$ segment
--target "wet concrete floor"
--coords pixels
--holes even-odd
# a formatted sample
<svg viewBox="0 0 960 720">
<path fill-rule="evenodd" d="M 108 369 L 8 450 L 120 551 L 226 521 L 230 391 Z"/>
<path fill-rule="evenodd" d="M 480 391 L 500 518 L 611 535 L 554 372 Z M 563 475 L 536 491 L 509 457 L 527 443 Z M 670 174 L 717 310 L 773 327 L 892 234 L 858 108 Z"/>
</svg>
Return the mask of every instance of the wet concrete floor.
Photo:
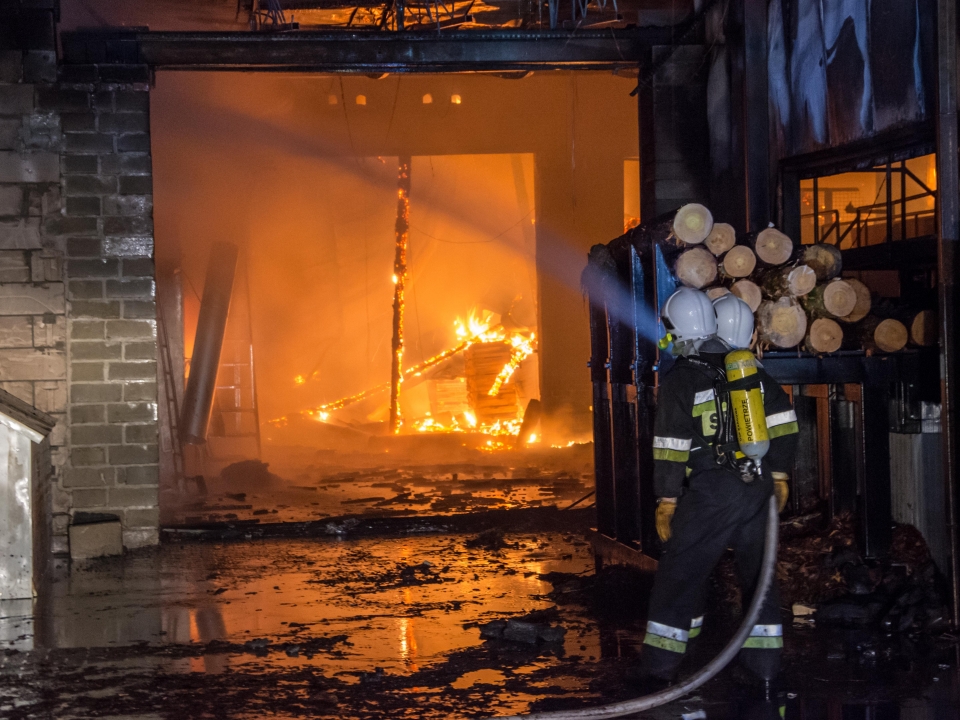
<svg viewBox="0 0 960 720">
<path fill-rule="evenodd" d="M 504 450 L 492 454 L 460 447 L 460 456 L 437 463 L 436 443 L 458 444 L 456 436 L 420 437 L 401 437 L 393 453 L 334 453 L 296 446 L 267 447 L 266 467 L 248 461 L 207 474 L 205 495 L 194 493 L 164 496 L 164 526 L 192 528 L 234 522 L 253 524 L 300 523 L 347 516 L 395 517 L 422 514 L 443 515 L 523 508 L 568 506 L 593 490 L 592 443 L 585 443 L 556 448 Z"/>
<path fill-rule="evenodd" d="M 48 596 L 33 609 L 30 603 L 0 603 L 0 718 L 15 720 L 30 718 L 363 718 L 463 718 L 596 704 L 636 696 L 626 678 L 637 659 L 643 636 L 643 599 L 648 579 L 617 569 L 594 578 L 592 555 L 580 534 L 586 522 L 571 513 L 568 528 L 511 527 L 502 534 L 421 533 L 390 537 L 273 539 L 175 543 L 121 557 L 59 567 Z M 959 718 L 956 640 L 950 636 L 913 640 L 867 632 L 788 627 L 785 670 L 778 702 L 763 705 L 730 669 L 693 696 L 644 716 L 652 718 L 801 718 L 808 720 Z M 525 616 L 541 628 L 563 628 L 561 637 L 484 640 L 481 624 Z M 685 671 L 704 664 L 733 632 L 734 618 L 713 612 Z"/>
</svg>

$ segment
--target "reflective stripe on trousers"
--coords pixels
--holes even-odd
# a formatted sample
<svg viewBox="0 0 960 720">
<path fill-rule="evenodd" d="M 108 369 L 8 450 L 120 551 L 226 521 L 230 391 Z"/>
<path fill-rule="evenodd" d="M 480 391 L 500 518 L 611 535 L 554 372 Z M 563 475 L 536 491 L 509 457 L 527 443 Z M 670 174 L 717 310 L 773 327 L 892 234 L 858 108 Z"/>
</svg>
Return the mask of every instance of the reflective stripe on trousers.
<svg viewBox="0 0 960 720">
<path fill-rule="evenodd" d="M 644 644 L 681 654 L 685 653 L 689 636 L 689 631 L 680 628 L 676 628 L 652 621 L 648 621 L 646 635 L 644 640 Z"/>
<path fill-rule="evenodd" d="M 700 616 L 691 620 L 691 627 L 689 633 L 689 638 L 692 639 L 696 638 L 701 633 L 704 620 L 704 616 Z"/>
<path fill-rule="evenodd" d="M 783 634 L 782 625 L 755 625 L 742 647 L 756 649 L 779 649 L 783 648 Z"/>
</svg>

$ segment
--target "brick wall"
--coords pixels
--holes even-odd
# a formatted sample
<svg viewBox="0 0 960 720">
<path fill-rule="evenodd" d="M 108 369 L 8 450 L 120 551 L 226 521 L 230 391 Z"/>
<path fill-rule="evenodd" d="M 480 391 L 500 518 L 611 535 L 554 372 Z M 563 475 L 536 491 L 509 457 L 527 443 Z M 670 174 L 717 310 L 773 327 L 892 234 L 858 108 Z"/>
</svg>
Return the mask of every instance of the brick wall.
<svg viewBox="0 0 960 720">
<path fill-rule="evenodd" d="M 57 66 L 54 52 L 41 46 L 48 40 L 41 34 L 34 47 L 0 48 L 0 386 L 59 419 L 51 440 L 54 466 L 53 511 L 54 552 L 66 552 L 66 527 L 76 511 L 112 512 L 122 518 L 125 546 L 133 548 L 158 542 L 156 337 L 148 73 L 142 66 Z"/>
</svg>

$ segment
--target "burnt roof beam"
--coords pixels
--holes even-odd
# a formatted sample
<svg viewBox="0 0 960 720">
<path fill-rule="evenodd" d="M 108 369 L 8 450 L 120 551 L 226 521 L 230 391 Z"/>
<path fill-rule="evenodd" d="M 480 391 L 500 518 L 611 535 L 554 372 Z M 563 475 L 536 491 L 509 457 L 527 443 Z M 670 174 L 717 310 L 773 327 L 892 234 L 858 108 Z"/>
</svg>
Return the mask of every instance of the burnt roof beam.
<svg viewBox="0 0 960 720">
<path fill-rule="evenodd" d="M 606 70 L 639 66 L 645 49 L 655 45 L 669 45 L 678 41 L 672 27 L 651 27 L 589 31 L 452 31 L 440 33 L 385 33 L 336 31 L 283 33 L 133 32 L 118 30 L 77 31 L 63 34 L 63 60 L 65 64 L 142 63 L 157 69 L 350 72 L 358 73 L 500 71 L 550 69 Z M 700 44 L 699 32 L 679 41 L 688 44 Z"/>
</svg>

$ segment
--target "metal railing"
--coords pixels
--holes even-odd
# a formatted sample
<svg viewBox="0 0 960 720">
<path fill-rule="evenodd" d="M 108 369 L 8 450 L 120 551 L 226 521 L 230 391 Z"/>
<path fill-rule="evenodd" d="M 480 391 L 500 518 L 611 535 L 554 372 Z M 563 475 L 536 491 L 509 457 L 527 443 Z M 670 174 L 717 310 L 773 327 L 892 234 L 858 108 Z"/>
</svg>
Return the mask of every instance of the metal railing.
<svg viewBox="0 0 960 720">
<path fill-rule="evenodd" d="M 812 220 L 814 242 L 829 242 L 832 234 L 832 243 L 839 248 L 845 243 L 845 249 L 854 248 L 934 234 L 937 197 L 936 190 L 930 188 L 902 162 L 897 167 L 891 164 L 863 172 L 883 173 L 885 177 L 881 187 L 881 193 L 885 188 L 886 196 L 884 201 L 852 208 L 854 215 L 850 221 L 843 221 L 840 209 L 824 209 L 801 215 L 801 220 Z M 908 211 L 908 204 L 924 200 L 932 197 L 934 208 Z M 813 178 L 813 207 L 819 206 L 820 191 L 817 178 Z M 912 180 L 922 191 L 907 196 L 907 179 Z M 898 174 L 900 181 L 899 197 L 893 198 L 893 176 Z M 877 242 L 870 242 L 871 234 L 883 227 L 883 239 Z"/>
</svg>

